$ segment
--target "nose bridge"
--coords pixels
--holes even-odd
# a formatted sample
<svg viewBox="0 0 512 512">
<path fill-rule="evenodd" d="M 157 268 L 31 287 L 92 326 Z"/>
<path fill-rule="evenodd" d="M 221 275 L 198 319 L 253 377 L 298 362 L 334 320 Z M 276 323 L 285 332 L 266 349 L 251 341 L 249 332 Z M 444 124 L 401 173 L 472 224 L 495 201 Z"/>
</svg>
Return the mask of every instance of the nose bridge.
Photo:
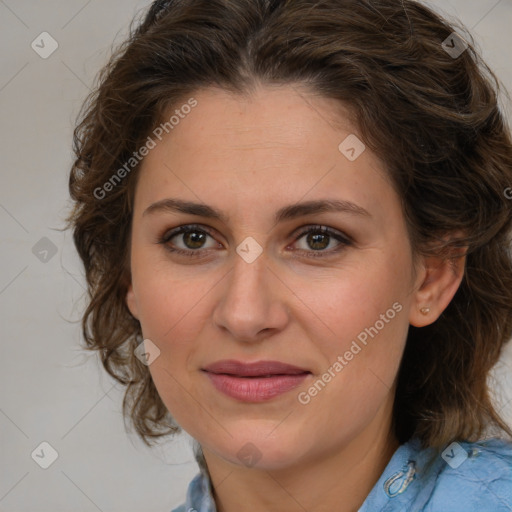
<svg viewBox="0 0 512 512">
<path fill-rule="evenodd" d="M 252 261 L 246 259 L 238 254 L 234 257 L 233 268 L 228 279 L 228 289 L 226 292 L 226 299 L 235 303 L 231 307 L 239 305 L 241 310 L 246 309 L 250 305 L 254 308 L 260 307 L 269 301 L 267 285 L 266 287 L 267 278 L 266 274 L 270 272 L 267 265 L 268 261 L 263 253 Z M 241 243 L 240 250 L 244 249 Z"/>
<path fill-rule="evenodd" d="M 280 299 L 276 293 L 276 287 L 272 285 L 273 273 L 268 265 L 266 254 L 262 253 L 252 261 L 238 254 L 234 256 L 233 266 L 225 282 L 222 296 L 215 309 L 214 318 L 215 322 L 219 327 L 229 330 L 235 338 L 248 341 L 254 340 L 261 331 L 274 328 L 280 328 L 284 325 L 286 315 L 283 309 Z"/>
<path fill-rule="evenodd" d="M 233 288 L 234 294 L 244 296 L 244 289 L 253 288 L 255 289 L 260 288 L 260 292 L 266 281 L 266 274 L 271 271 L 268 268 L 269 259 L 267 250 L 251 236 L 247 236 L 237 245 L 233 257 L 233 266 L 231 274 L 228 280 L 230 288 Z"/>
</svg>

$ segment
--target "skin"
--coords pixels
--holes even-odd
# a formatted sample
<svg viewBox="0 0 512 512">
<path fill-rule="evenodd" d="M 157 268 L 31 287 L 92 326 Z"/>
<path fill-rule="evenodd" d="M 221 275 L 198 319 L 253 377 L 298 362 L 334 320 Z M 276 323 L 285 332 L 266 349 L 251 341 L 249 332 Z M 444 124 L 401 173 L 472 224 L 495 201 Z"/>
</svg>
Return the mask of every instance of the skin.
<svg viewBox="0 0 512 512">
<path fill-rule="evenodd" d="M 413 258 L 399 199 L 387 176 L 384 165 L 368 148 L 354 161 L 349 161 L 337 147 L 349 135 L 359 133 L 344 109 L 334 100 L 318 97 L 297 86 L 272 87 L 260 85 L 249 97 L 236 96 L 216 88 L 203 89 L 193 95 L 199 104 L 151 151 L 142 164 L 135 194 L 131 247 L 132 284 L 126 297 L 129 310 L 141 323 L 143 335 L 158 346 L 161 355 L 148 367 L 160 395 L 178 424 L 201 443 L 213 484 L 218 511 L 354 511 L 360 507 L 399 445 L 391 430 L 391 415 L 397 375 L 409 325 L 420 327 L 434 322 L 450 302 L 462 279 L 464 260 L 461 256 L 454 266 L 435 258 Z M 263 403 L 244 403 L 219 393 L 200 369 L 223 358 L 246 361 L 277 360 L 308 369 L 313 373 L 297 388 Z M 358 334 L 374 324 L 397 301 L 403 309 L 305 406 L 296 399 L 347 351 Z M 346 212 L 323 212 L 275 223 L 273 214 L 283 206 L 316 199 L 348 200 L 366 210 L 369 216 Z M 166 210 L 142 214 L 152 204 L 169 197 L 207 204 L 224 212 L 226 221 Z M 166 245 L 202 253 L 201 257 L 189 258 L 171 253 L 158 240 L 173 228 L 194 223 L 211 232 L 202 242 L 181 233 Z M 302 227 L 326 226 L 354 240 L 344 248 L 333 236 L 320 240 L 320 252 L 307 235 L 299 237 Z M 250 235 L 264 251 L 250 264 L 237 254 L 236 248 Z M 246 465 L 236 454 L 250 441 L 261 458 L 254 466 Z M 419 312 L 423 306 L 431 308 L 427 316 Z M 326 256 L 314 258 L 306 255 L 321 252 Z"/>
</svg>

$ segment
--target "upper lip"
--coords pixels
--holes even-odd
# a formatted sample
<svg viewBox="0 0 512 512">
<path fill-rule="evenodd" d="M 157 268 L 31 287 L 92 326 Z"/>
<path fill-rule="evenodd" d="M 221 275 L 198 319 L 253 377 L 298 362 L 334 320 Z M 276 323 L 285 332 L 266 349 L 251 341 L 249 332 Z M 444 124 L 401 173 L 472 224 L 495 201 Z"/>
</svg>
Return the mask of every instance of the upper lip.
<svg viewBox="0 0 512 512">
<path fill-rule="evenodd" d="M 220 360 L 205 367 L 202 369 L 210 373 L 236 375 L 244 377 L 272 375 L 294 375 L 311 372 L 306 369 L 277 361 L 261 361 L 250 363 L 245 363 L 235 360 Z"/>
</svg>

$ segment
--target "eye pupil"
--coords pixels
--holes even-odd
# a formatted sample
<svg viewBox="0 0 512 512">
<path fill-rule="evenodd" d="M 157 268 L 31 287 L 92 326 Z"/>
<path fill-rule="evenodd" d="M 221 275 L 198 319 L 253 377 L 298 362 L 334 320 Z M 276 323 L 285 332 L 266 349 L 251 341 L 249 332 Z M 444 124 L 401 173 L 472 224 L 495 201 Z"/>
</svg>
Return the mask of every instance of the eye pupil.
<svg viewBox="0 0 512 512">
<path fill-rule="evenodd" d="M 206 234 L 195 231 L 189 231 L 185 233 L 183 238 L 185 242 L 186 245 L 191 248 L 198 248 L 202 246 L 203 245 Z M 191 241 L 192 243 L 190 244 L 187 242 Z"/>
<path fill-rule="evenodd" d="M 311 248 L 315 250 L 325 249 L 328 245 L 328 243 L 329 235 L 327 235 L 320 233 L 315 233 L 317 234 L 312 234 L 308 235 L 308 243 Z M 325 241 L 327 240 L 327 244 L 321 244 L 322 238 L 324 242 Z M 315 246 L 319 243 L 320 243 L 320 247 Z"/>
</svg>

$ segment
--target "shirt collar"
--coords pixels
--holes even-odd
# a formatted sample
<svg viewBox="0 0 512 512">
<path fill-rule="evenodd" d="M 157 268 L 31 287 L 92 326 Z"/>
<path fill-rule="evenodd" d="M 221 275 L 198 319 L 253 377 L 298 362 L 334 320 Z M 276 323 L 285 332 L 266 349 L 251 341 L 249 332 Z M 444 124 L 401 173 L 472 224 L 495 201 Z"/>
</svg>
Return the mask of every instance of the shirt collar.
<svg viewBox="0 0 512 512">
<path fill-rule="evenodd" d="M 402 510 L 404 505 L 413 503 L 420 506 L 428 500 L 435 485 L 437 476 L 444 463 L 442 457 L 435 457 L 436 453 L 433 448 L 421 449 L 420 439 L 414 438 L 399 446 L 393 455 L 379 479 L 357 512 L 373 512 L 377 510 Z M 210 480 L 206 467 L 201 467 L 201 472 L 193 478 L 189 486 L 184 510 L 194 509 L 198 512 L 217 512 Z"/>
</svg>

